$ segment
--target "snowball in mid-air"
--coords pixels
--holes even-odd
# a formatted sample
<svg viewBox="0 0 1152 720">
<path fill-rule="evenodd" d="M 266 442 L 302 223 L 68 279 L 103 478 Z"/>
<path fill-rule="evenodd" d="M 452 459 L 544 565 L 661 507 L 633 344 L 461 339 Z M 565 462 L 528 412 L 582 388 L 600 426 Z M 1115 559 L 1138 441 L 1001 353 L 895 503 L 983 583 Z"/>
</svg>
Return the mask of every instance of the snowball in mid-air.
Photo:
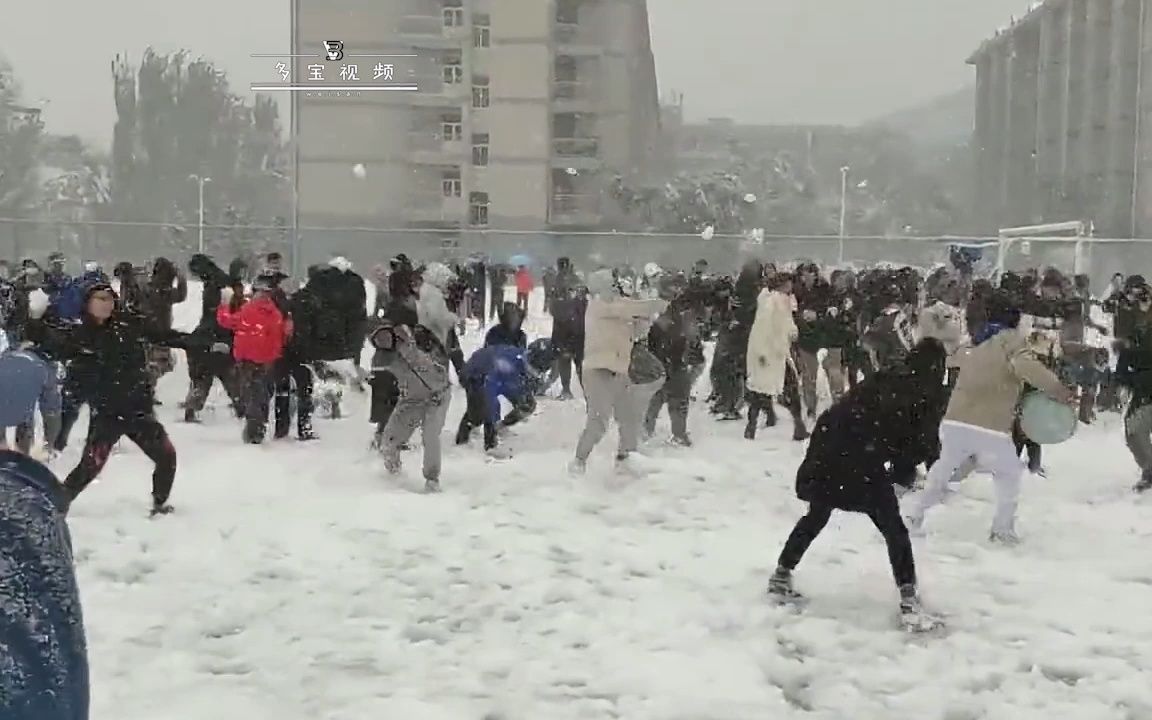
<svg viewBox="0 0 1152 720">
<path fill-rule="evenodd" d="M 367 176 L 367 171 L 365 165 L 361 163 L 357 163 L 357 164 L 353 166 L 352 171 L 354 176 L 359 179 L 363 179 Z"/>
</svg>

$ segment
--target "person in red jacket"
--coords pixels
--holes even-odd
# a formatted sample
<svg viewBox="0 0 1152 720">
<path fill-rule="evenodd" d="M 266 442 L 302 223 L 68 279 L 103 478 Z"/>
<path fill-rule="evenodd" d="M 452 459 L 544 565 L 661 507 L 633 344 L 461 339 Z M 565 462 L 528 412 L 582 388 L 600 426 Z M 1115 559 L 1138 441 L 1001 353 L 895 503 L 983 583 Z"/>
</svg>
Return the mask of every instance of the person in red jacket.
<svg viewBox="0 0 1152 720">
<path fill-rule="evenodd" d="M 534 281 L 530 271 L 526 266 L 520 265 L 515 274 L 515 281 L 517 297 L 516 304 L 521 313 L 521 318 L 526 318 L 528 311 L 528 300 L 534 289 Z"/>
<path fill-rule="evenodd" d="M 234 333 L 233 356 L 236 364 L 237 384 L 241 389 L 245 422 L 243 440 L 250 444 L 261 444 L 265 438 L 270 402 L 275 389 L 277 363 L 283 356 L 286 343 L 292 332 L 292 322 L 278 307 L 273 296 L 273 288 L 258 279 L 253 285 L 252 298 L 234 303 L 229 290 L 222 293 L 221 303 L 217 310 L 217 319 L 220 326 Z"/>
</svg>

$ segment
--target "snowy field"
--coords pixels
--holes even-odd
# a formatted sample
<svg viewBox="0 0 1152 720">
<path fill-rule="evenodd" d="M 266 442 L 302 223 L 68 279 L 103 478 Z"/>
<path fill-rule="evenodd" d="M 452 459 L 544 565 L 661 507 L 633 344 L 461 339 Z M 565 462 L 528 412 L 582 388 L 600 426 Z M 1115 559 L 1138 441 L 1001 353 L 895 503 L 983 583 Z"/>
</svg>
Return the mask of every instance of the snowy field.
<svg viewBox="0 0 1152 720">
<path fill-rule="evenodd" d="M 831 720 L 1148 720 L 1152 715 L 1152 504 L 1129 493 L 1136 475 L 1115 416 L 1047 455 L 1048 479 L 1028 478 L 1021 510 L 1022 547 L 1002 550 L 985 542 L 992 511 L 989 479 L 976 476 L 928 519 L 928 537 L 915 540 L 925 603 L 949 616 L 948 637 L 911 639 L 894 629 L 896 602 L 883 542 L 866 518 L 838 514 L 797 571 L 797 587 L 814 598 L 803 616 L 769 605 L 763 592 L 784 539 L 803 508 L 791 489 L 802 449 L 789 441 L 790 423 L 745 442 L 741 423 L 718 424 L 695 402 L 690 423 L 698 446 L 687 451 L 655 443 L 648 450 L 655 473 L 624 481 L 612 475 L 612 442 L 602 443 L 586 478 L 572 480 L 565 471 L 584 417 L 581 402 L 543 401 L 537 416 L 508 440 L 514 459 L 489 463 L 478 447 L 447 449 L 442 495 L 420 495 L 418 452 L 407 454 L 408 475 L 389 479 L 368 450 L 367 397 L 348 395 L 346 420 L 317 420 L 320 443 L 245 446 L 220 397 L 202 427 L 176 422 L 187 378 L 182 367 L 163 381 L 161 410 L 181 457 L 172 517 L 148 520 L 150 463 L 131 445 L 112 458 L 103 477 L 76 502 L 71 519 L 90 644 L 95 720 Z M 176 310 L 186 328 L 200 304 L 195 298 Z M 453 432 L 465 404 L 458 392 L 446 432 Z M 79 455 L 75 446 L 57 464 L 66 473 Z"/>
</svg>

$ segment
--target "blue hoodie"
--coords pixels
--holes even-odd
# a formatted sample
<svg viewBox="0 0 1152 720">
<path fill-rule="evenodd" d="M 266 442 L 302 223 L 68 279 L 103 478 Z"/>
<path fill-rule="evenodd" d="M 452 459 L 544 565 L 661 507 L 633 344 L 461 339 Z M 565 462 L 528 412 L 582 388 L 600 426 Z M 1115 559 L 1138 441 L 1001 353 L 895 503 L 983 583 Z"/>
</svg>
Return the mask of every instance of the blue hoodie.
<svg viewBox="0 0 1152 720">
<path fill-rule="evenodd" d="M 500 420 L 500 407 L 499 398 L 504 397 L 514 404 L 520 402 L 529 391 L 526 382 L 529 372 L 524 349 L 506 345 L 495 345 L 478 350 L 469 358 L 461 374 L 461 379 L 464 384 L 481 387 L 485 400 L 485 423 L 497 424 Z"/>
<path fill-rule="evenodd" d="M 0 428 L 11 427 L 31 422 L 38 403 L 42 415 L 60 414 L 61 408 L 61 398 L 56 368 L 39 354 L 29 349 L 11 349 L 0 354 Z"/>
<path fill-rule="evenodd" d="M 67 500 L 57 479 L 47 467 L 21 454 L 0 450 L 0 565 L 5 569 L 0 578 L 0 648 L 0 718 L 7 720 L 86 720 L 89 716 L 89 672 L 82 612 L 73 563 L 70 535 L 65 520 Z"/>
</svg>

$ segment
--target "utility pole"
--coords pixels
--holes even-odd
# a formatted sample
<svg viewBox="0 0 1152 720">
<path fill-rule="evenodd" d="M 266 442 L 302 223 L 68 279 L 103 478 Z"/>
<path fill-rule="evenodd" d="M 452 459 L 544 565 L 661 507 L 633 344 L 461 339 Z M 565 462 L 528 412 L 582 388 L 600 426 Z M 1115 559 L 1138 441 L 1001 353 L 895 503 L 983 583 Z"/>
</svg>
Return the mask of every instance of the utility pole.
<svg viewBox="0 0 1152 720">
<path fill-rule="evenodd" d="M 205 240 L 204 236 L 205 222 L 205 212 L 204 189 L 205 184 L 213 180 L 209 177 L 204 177 L 194 174 L 189 176 L 189 179 L 197 182 L 198 186 L 198 253 L 203 254 L 205 250 Z"/>
</svg>

